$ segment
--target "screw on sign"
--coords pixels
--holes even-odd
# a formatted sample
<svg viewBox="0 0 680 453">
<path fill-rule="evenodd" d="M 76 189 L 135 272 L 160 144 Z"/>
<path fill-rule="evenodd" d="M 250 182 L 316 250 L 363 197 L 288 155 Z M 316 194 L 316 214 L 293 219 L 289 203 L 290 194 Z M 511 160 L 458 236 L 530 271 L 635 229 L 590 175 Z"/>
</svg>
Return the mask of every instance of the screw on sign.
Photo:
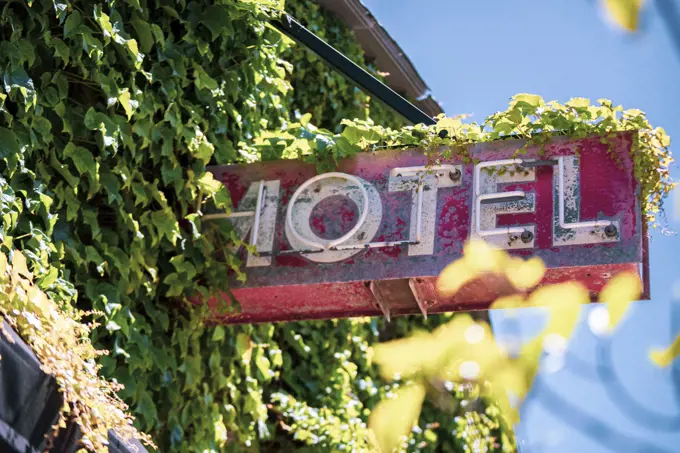
<svg viewBox="0 0 680 453">
<path fill-rule="evenodd" d="M 521 142 L 508 140 L 472 146 L 469 151 L 478 164 L 465 164 L 452 158 L 427 167 L 427 157 L 419 150 L 390 150 L 361 154 L 341 161 L 335 173 L 316 174 L 315 166 L 292 160 L 210 168 L 227 187 L 236 207 L 232 213 L 207 214 L 206 219 L 226 219 L 257 253 L 241 250 L 247 281 L 241 285 L 232 275 L 232 293 L 241 305 L 241 313 L 225 315 L 220 321 L 229 323 L 282 321 L 380 315 L 386 316 L 484 309 L 499 296 L 517 292 L 507 280 L 489 277 L 468 284 L 452 297 L 442 297 L 435 289 L 435 280 L 444 267 L 461 256 L 464 243 L 475 237 L 520 257 L 540 256 L 548 269 L 541 284 L 578 280 L 595 295 L 615 274 L 624 271 L 646 274 L 647 242 L 631 156 L 632 134 L 617 134 L 611 149 L 597 137 L 579 140 L 555 139 L 541 152 L 533 146 L 517 157 Z"/>
</svg>

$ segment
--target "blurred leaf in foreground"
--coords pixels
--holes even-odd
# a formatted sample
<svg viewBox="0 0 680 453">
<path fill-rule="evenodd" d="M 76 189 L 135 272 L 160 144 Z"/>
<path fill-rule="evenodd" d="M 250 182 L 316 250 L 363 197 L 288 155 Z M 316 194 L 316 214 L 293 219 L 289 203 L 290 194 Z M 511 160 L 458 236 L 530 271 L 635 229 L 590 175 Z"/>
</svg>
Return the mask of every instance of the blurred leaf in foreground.
<svg viewBox="0 0 680 453">
<path fill-rule="evenodd" d="M 437 290 L 443 296 L 452 296 L 465 285 L 483 275 L 488 274 L 504 275 L 520 291 L 528 290 L 538 284 L 544 275 L 545 267 L 540 259 L 534 258 L 526 261 L 520 258 L 512 258 L 505 251 L 489 245 L 484 240 L 472 240 L 466 244 L 463 250 L 463 256 L 446 267 L 440 275 L 437 281 Z"/>
<path fill-rule="evenodd" d="M 540 258 L 525 259 L 510 256 L 506 251 L 495 248 L 480 240 L 473 240 L 465 245 L 462 257 L 444 269 L 437 282 L 437 289 L 443 295 L 452 296 L 466 284 L 484 275 L 502 276 L 515 287 L 517 293 L 499 298 L 490 307 L 496 309 L 514 309 L 524 307 L 540 308 L 548 313 L 547 325 L 535 338 L 524 345 L 505 345 L 496 341 L 488 323 L 474 321 L 469 314 L 458 314 L 449 322 L 430 333 L 420 332 L 410 337 L 376 345 L 374 360 L 385 379 L 403 379 L 411 382 L 400 391 L 400 398 L 383 401 L 371 417 L 371 428 L 382 452 L 390 452 L 400 444 L 418 418 L 426 389 L 436 391 L 438 381 L 473 385 L 481 398 L 494 403 L 501 414 L 502 430 L 519 422 L 519 408 L 528 393 L 541 364 L 561 366 L 568 343 L 580 319 L 583 306 L 591 301 L 589 291 L 579 282 L 568 282 L 537 287 L 544 278 L 546 267 Z M 611 280 L 601 293 L 600 300 L 605 302 L 606 320 L 610 332 L 624 316 L 631 302 L 639 296 L 641 289 L 639 278 L 632 274 L 620 274 Z M 668 351 L 656 354 L 658 362 L 665 363 L 680 353 L 680 338 Z M 510 403 L 510 394 L 515 402 Z"/>
<path fill-rule="evenodd" d="M 599 297 L 599 301 L 605 303 L 608 314 L 608 323 L 607 330 L 611 333 L 624 317 L 632 303 L 639 298 L 642 291 L 642 284 L 638 276 L 632 273 L 625 272 L 617 275 L 611 280 L 607 284 L 600 293 Z"/>
<path fill-rule="evenodd" d="M 511 283 L 519 290 L 528 290 L 539 284 L 545 273 L 546 269 L 545 265 L 541 259 L 537 257 L 533 257 L 527 260 L 524 260 L 520 258 L 512 258 L 508 263 L 505 272 Z"/>
<path fill-rule="evenodd" d="M 381 375 L 387 380 L 396 378 L 407 379 L 418 374 L 427 373 L 439 366 L 443 356 L 447 350 L 447 344 L 438 341 L 432 334 L 419 332 L 407 338 L 392 341 L 376 345 L 374 349 L 374 361 L 380 368 Z"/>
<path fill-rule="evenodd" d="M 650 358 L 652 362 L 661 367 L 666 367 L 670 365 L 680 354 L 680 335 L 678 335 L 672 344 L 666 349 L 655 349 L 650 352 Z"/>
<path fill-rule="evenodd" d="M 369 420 L 369 425 L 381 453 L 392 453 L 409 433 L 418 419 L 425 396 L 425 389 L 423 385 L 417 384 L 412 384 L 396 390 L 396 398 L 382 400 L 373 411 Z"/>
<path fill-rule="evenodd" d="M 617 25 L 630 32 L 637 31 L 639 22 L 640 11 L 644 0 L 603 0 L 604 7 L 608 15 Z"/>
<path fill-rule="evenodd" d="M 523 346 L 520 354 L 519 361 L 525 371 L 526 382 L 529 387 L 537 372 L 540 360 L 544 352 L 555 354 L 563 353 L 569 339 L 573 333 L 579 320 L 583 305 L 590 302 L 589 293 L 583 285 L 575 282 L 569 282 L 542 287 L 534 292 L 527 302 L 527 306 L 540 307 L 548 312 L 548 321 L 546 327 L 532 340 Z"/>
</svg>

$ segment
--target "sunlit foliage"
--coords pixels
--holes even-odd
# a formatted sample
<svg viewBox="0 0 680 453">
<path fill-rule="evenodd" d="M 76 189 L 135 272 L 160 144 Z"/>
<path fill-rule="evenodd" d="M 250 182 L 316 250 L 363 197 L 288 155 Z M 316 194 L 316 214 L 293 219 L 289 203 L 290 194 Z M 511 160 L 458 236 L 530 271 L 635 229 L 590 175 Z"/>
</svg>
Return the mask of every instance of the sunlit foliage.
<svg viewBox="0 0 680 453">
<path fill-rule="evenodd" d="M 670 365 L 680 354 L 680 335 L 678 335 L 669 347 L 665 349 L 655 349 L 650 352 L 650 358 L 653 362 L 662 367 L 666 367 Z"/>
<path fill-rule="evenodd" d="M 468 314 L 457 315 L 448 323 L 429 333 L 419 333 L 407 338 L 381 344 L 375 347 L 375 360 L 385 378 L 397 378 L 403 381 L 403 390 L 394 398 L 380 403 L 373 412 L 370 425 L 381 452 L 392 452 L 418 419 L 420 406 L 427 396 L 436 400 L 449 398 L 453 386 L 443 387 L 438 383 L 447 382 L 473 389 L 481 396 L 493 401 L 502 418 L 503 435 L 512 439 L 511 427 L 519 421 L 519 408 L 531 387 L 543 357 L 547 354 L 564 352 L 578 322 L 584 305 L 590 302 L 589 291 L 579 283 L 571 282 L 537 287 L 546 269 L 535 257 L 526 261 L 510 256 L 504 251 L 493 248 L 482 241 L 472 241 L 466 245 L 463 257 L 446 268 L 440 275 L 437 288 L 444 295 L 452 295 L 466 283 L 489 274 L 502 275 L 515 284 L 518 294 L 498 299 L 491 308 L 539 307 L 547 312 L 549 322 L 537 336 L 517 350 L 496 341 L 487 323 L 473 320 Z M 611 332 L 619 323 L 630 304 L 639 297 L 641 290 L 639 278 L 635 274 L 621 273 L 614 277 L 601 292 L 600 301 L 605 302 L 610 316 L 605 320 L 607 332 Z M 465 445 L 479 445 L 482 452 L 496 441 L 485 433 L 470 430 Z M 446 415 L 469 416 L 467 408 L 452 404 L 444 411 Z"/>
<path fill-rule="evenodd" d="M 645 0 L 601 0 L 606 12 L 607 16 L 618 26 L 629 32 L 637 31 L 639 26 L 639 16 Z"/>
<path fill-rule="evenodd" d="M 100 366 L 96 364 L 97 358 L 108 352 L 95 349 L 90 341 L 92 325 L 86 323 L 81 319 L 94 314 L 75 310 L 69 310 L 57 304 L 32 282 L 33 277 L 27 266 L 27 260 L 21 252 L 14 251 L 10 267 L 6 255 L 0 253 L 0 321 L 4 319 L 31 347 L 41 362 L 44 372 L 54 375 L 64 400 L 64 410 L 60 414 L 57 428 L 64 428 L 71 417 L 81 427 L 83 434 L 82 445 L 91 451 L 108 452 L 108 431 L 115 430 L 125 441 L 135 437 L 153 446 L 150 437 L 137 431 L 132 425 L 133 419 L 127 413 L 128 408 L 117 396 L 120 385 L 107 381 L 99 375 Z M 8 332 L 2 332 L 2 326 L 0 322 L 0 341 L 13 341 Z"/>
<path fill-rule="evenodd" d="M 206 165 L 250 162 L 266 158 L 300 157 L 329 169 L 341 158 L 379 146 L 448 146 L 494 140 L 508 135 L 562 129 L 577 135 L 638 129 L 644 208 L 653 215 L 668 189 L 669 142 L 662 129 L 650 127 L 641 111 L 622 111 L 606 101 L 597 106 L 578 99 L 561 106 L 527 94 L 515 98 L 507 110 L 491 116 L 483 126 L 464 124 L 457 118 L 443 120 L 438 127 L 403 127 L 398 117 L 361 94 L 267 24 L 283 8 L 281 1 L 263 0 L 169 2 L 160 0 L 90 1 L 37 0 L 4 3 L 0 18 L 2 83 L 0 87 L 0 247 L 5 256 L 21 249 L 37 287 L 67 313 L 76 308 L 101 311 L 101 324 L 87 332 L 96 348 L 112 352 L 97 358 L 103 375 L 124 386 L 117 394 L 129 405 L 137 428 L 151 434 L 162 452 L 247 451 L 368 451 L 367 421 L 376 403 L 395 394 L 400 383 L 384 380 L 373 367 L 371 346 L 383 337 L 406 337 L 416 326 L 430 331 L 449 318 L 445 316 L 393 321 L 390 325 L 374 318 L 270 325 L 219 327 L 204 324 L 204 312 L 187 301 L 189 297 L 229 290 L 225 274 L 241 271 L 241 262 L 229 251 L 243 245 L 234 232 L 200 220 L 205 209 L 232 206 L 227 193 Z M 500 436 L 496 405 L 452 420 L 436 420 L 435 406 L 458 407 L 458 401 L 476 401 L 474 388 L 455 386 L 453 400 L 429 398 L 423 402 L 422 423 L 412 430 L 408 441 L 411 451 L 433 452 L 436 448 L 460 449 L 456 435 Z M 307 2 L 298 0 L 290 7 L 304 22 L 364 66 L 368 66 L 354 41 L 351 33 Z M 508 262 L 503 267 L 516 287 L 531 287 L 540 272 L 540 263 Z M 442 128 L 450 132 L 450 140 L 438 138 Z M 321 116 L 310 118 L 324 129 L 315 129 L 306 113 Z M 100 427 L 83 418 L 97 436 Z M 436 383 L 438 389 L 452 386 L 446 381 Z M 476 371 L 466 364 L 464 373 Z"/>
<path fill-rule="evenodd" d="M 556 101 L 545 101 L 540 95 L 521 93 L 512 97 L 507 108 L 490 115 L 480 123 L 464 121 L 465 116 L 447 118 L 442 115 L 434 126 L 417 125 L 394 129 L 362 120 L 343 120 L 344 129 L 339 133 L 316 127 L 308 118 L 302 118 L 299 122 L 289 123 L 283 131 L 264 132 L 253 144 L 261 153 L 300 159 L 315 163 L 320 171 L 328 171 L 334 167 L 339 159 L 381 148 L 401 147 L 408 146 L 421 149 L 428 154 L 431 161 L 454 158 L 471 163 L 470 145 L 514 138 L 525 141 L 516 151 L 517 156 L 532 146 L 538 147 L 540 155 L 546 144 L 558 136 L 568 136 L 575 139 L 597 136 L 606 144 L 612 144 L 617 133 L 626 131 L 633 132 L 634 140 L 632 151 L 635 167 L 635 176 L 641 186 L 640 197 L 643 212 L 654 227 L 658 225 L 658 216 L 663 207 L 663 202 L 675 185 L 670 176 L 670 166 L 674 162 L 670 149 L 670 138 L 662 127 L 653 127 L 642 110 L 623 108 L 606 99 L 599 99 L 595 102 L 582 98 L 573 98 L 563 104 Z"/>
</svg>

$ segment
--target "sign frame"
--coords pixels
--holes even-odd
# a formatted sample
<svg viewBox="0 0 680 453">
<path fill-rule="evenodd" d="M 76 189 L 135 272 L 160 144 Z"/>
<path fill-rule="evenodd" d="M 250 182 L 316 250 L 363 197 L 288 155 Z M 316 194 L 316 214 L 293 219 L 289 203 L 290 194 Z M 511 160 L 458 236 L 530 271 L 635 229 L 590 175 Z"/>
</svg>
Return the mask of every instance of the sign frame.
<svg viewBox="0 0 680 453">
<path fill-rule="evenodd" d="M 217 299 L 230 300 L 227 294 L 217 295 L 209 299 L 217 323 L 249 323 L 382 315 L 391 316 L 486 309 L 495 298 L 518 292 L 504 277 L 487 275 L 462 288 L 453 298 L 440 297 L 435 288 L 436 277 L 446 264 L 460 257 L 462 243 L 460 234 L 445 242 L 447 233 L 440 225 L 446 217 L 466 237 L 489 237 L 512 254 L 525 257 L 540 256 L 549 268 L 541 285 L 571 280 L 584 282 L 594 301 L 600 289 L 618 272 L 629 271 L 639 274 L 643 282 L 643 300 L 650 297 L 647 221 L 642 214 L 632 155 L 633 132 L 624 132 L 611 138 L 611 148 L 598 137 L 579 139 L 558 136 L 543 147 L 530 146 L 517 156 L 525 141 L 505 140 L 468 146 L 471 157 L 482 160 L 479 165 L 465 164 L 453 157 L 429 166 L 426 155 L 417 149 L 387 150 L 360 154 L 340 161 L 338 171 L 317 175 L 313 165 L 290 160 L 209 168 L 216 178 L 226 184 L 237 208 L 232 212 L 207 214 L 203 220 L 230 219 L 237 232 L 261 252 L 257 255 L 241 250 L 247 279 L 245 285 L 238 285 L 232 275 L 231 295 L 241 304 L 241 313 L 221 315 L 216 308 Z M 624 207 L 620 219 L 604 206 L 593 219 L 593 201 L 579 199 L 583 187 L 586 194 Z M 523 174 L 483 174 L 486 161 L 508 164 Z M 441 202 L 455 204 L 454 199 L 468 203 L 468 213 L 452 221 L 457 209 L 442 211 Z M 328 234 L 328 209 L 346 220 L 344 229 Z M 533 213 L 537 218 L 534 229 L 522 225 L 520 230 L 502 219 L 525 219 Z M 552 208 L 552 227 L 537 217 Z M 439 252 L 448 246 L 446 256 L 435 259 L 422 258 Z M 503 235 L 513 235 L 516 245 L 505 247 Z M 551 228 L 553 243 L 546 246 L 546 228 Z M 315 211 L 328 199 L 335 200 L 320 213 Z M 404 223 L 387 232 L 385 223 Z M 547 205 L 547 190 L 552 191 L 551 205 Z M 581 222 L 581 213 L 591 217 Z M 583 173 L 589 180 L 585 182 L 579 179 Z M 350 199 L 349 205 L 337 198 Z M 532 195 L 530 184 L 537 185 Z"/>
</svg>

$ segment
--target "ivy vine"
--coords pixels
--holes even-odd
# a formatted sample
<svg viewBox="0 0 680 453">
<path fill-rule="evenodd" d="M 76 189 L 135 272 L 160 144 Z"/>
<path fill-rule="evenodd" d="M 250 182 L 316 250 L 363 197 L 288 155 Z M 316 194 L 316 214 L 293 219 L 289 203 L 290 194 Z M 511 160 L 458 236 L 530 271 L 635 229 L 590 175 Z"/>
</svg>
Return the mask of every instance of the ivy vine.
<svg viewBox="0 0 680 453">
<path fill-rule="evenodd" d="M 635 140 L 631 151 L 635 164 L 635 177 L 641 185 L 642 211 L 654 226 L 658 225 L 656 217 L 662 208 L 664 200 L 675 185 L 670 175 L 670 167 L 674 161 L 670 149 L 670 138 L 663 128 L 651 126 L 643 111 L 636 109 L 625 110 L 606 99 L 599 99 L 595 105 L 585 98 L 574 98 L 564 104 L 553 101 L 545 102 L 539 95 L 519 94 L 513 97 L 507 109 L 488 116 L 481 124 L 464 122 L 465 115 L 451 118 L 440 115 L 437 124 L 432 126 L 418 125 L 394 129 L 375 124 L 370 120 L 343 120 L 344 129 L 338 134 L 311 124 L 311 116 L 304 117 L 298 122 L 289 125 L 283 132 L 264 133 L 256 142 L 265 156 L 275 149 L 275 154 L 290 158 L 298 158 L 316 164 L 319 171 L 327 171 L 336 166 L 340 159 L 360 153 L 378 149 L 411 147 L 421 149 L 433 159 L 456 158 L 468 163 L 472 161 L 469 151 L 469 145 L 507 139 L 523 140 L 515 152 L 518 156 L 532 146 L 544 147 L 553 137 L 564 136 L 579 139 L 591 136 L 600 137 L 603 143 L 611 143 L 617 133 L 627 131 L 635 132 Z"/>
<path fill-rule="evenodd" d="M 150 447 L 154 446 L 149 436 L 138 432 L 132 425 L 134 419 L 127 413 L 128 407 L 116 396 L 121 386 L 100 376 L 96 360 L 108 352 L 95 349 L 88 338 L 95 323 L 85 323 L 83 319 L 97 314 L 74 310 L 69 307 L 61 307 L 47 296 L 32 280 L 32 276 L 27 267 L 26 257 L 17 250 L 12 255 L 11 266 L 5 254 L 0 254 L 0 316 L 25 339 L 40 360 L 42 368 L 45 372 L 54 376 L 64 398 L 64 405 L 54 430 L 65 428 L 68 423 L 75 422 L 83 429 L 81 444 L 90 451 L 107 452 L 108 432 L 113 429 L 126 440 L 134 438 L 144 441 Z M 12 336 L 0 325 L 0 339 L 12 342 Z"/>
</svg>

